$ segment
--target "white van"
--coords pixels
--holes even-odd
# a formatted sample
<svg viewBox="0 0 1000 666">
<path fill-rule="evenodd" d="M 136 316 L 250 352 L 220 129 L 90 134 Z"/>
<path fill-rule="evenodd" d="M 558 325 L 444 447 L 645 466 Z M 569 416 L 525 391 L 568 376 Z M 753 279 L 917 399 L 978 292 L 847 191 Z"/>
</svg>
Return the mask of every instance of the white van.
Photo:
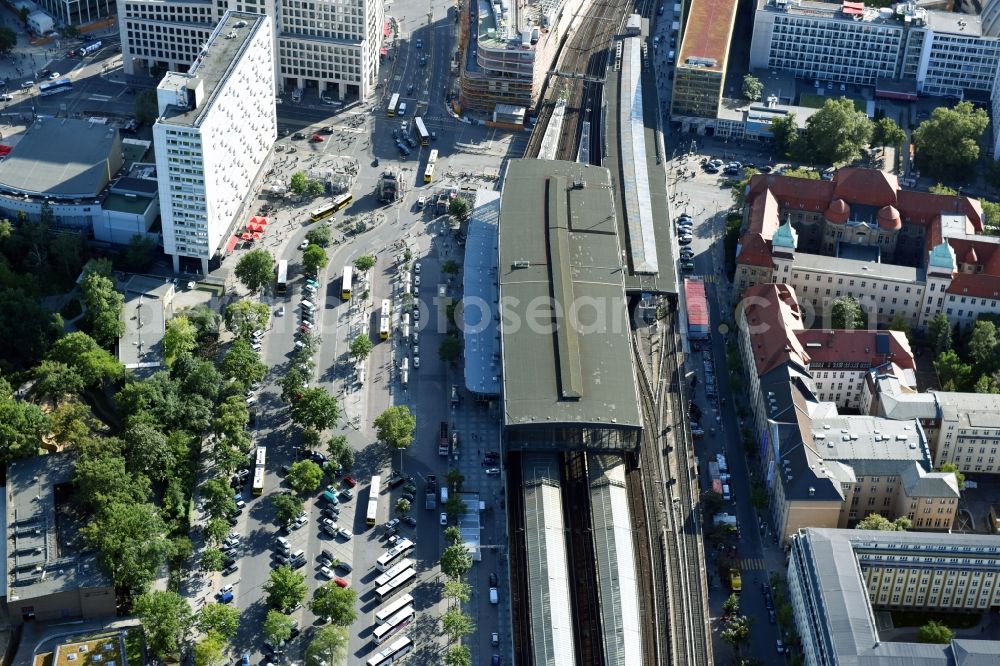
<svg viewBox="0 0 1000 666">
<path fill-rule="evenodd" d="M 442 505 L 446 504 L 448 500 L 448 487 L 440 487 L 440 497 Z"/>
<path fill-rule="evenodd" d="M 728 484 L 723 484 L 723 499 L 727 502 L 731 500 L 731 495 L 730 488 Z"/>
<path fill-rule="evenodd" d="M 357 375 L 358 385 L 364 385 L 366 376 L 365 369 L 362 367 L 358 369 Z"/>
<path fill-rule="evenodd" d="M 283 553 L 288 554 L 290 551 L 290 544 L 287 538 L 278 536 L 277 541 L 278 550 Z"/>
<path fill-rule="evenodd" d="M 297 560 L 301 560 L 305 558 L 304 550 L 300 549 L 291 554 L 290 559 L 294 561 Z"/>
<path fill-rule="evenodd" d="M 301 303 L 302 308 L 309 311 L 313 311 L 316 309 L 313 303 L 307 299 L 303 299 Z"/>
</svg>

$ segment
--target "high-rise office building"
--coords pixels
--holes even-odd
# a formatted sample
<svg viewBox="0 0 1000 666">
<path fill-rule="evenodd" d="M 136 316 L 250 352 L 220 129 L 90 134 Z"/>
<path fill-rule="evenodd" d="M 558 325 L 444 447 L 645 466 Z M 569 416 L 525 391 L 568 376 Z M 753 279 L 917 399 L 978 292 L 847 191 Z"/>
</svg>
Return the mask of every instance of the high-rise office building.
<svg viewBox="0 0 1000 666">
<path fill-rule="evenodd" d="M 198 260 L 202 273 L 208 273 L 210 261 L 223 250 L 235 226 L 249 214 L 255 185 L 268 166 L 272 147 L 277 135 L 271 18 L 265 15 L 227 12 L 187 72 L 168 72 L 157 88 L 159 118 L 153 128 L 159 186 L 164 250 L 172 257 L 175 271 L 180 270 L 182 258 Z"/>
</svg>

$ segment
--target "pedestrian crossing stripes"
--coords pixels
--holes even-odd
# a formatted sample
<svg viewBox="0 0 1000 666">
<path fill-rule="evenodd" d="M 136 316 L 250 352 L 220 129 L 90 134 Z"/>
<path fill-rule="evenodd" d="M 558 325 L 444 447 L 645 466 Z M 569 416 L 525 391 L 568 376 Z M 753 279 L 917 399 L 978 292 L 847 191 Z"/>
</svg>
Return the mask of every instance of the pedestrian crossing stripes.
<svg viewBox="0 0 1000 666">
<path fill-rule="evenodd" d="M 715 274 L 704 275 L 700 276 L 705 283 L 713 283 L 718 282 L 718 276 Z"/>
<path fill-rule="evenodd" d="M 106 95 L 102 95 L 96 94 L 88 97 L 88 101 L 101 102 L 105 102 L 110 101 L 113 97 Z"/>
<path fill-rule="evenodd" d="M 748 570 L 765 570 L 766 568 L 763 558 L 742 558 L 741 563 L 741 569 L 745 571 Z"/>
</svg>

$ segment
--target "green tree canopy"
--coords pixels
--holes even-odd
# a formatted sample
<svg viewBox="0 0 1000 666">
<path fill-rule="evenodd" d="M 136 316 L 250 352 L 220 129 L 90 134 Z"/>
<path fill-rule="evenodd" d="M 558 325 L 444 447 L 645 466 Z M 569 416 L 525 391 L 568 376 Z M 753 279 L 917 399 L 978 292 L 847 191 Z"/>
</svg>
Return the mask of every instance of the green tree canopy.
<svg viewBox="0 0 1000 666">
<path fill-rule="evenodd" d="M 0 462 L 7 463 L 12 460 L 35 455 L 41 446 L 43 437 L 49 430 L 49 421 L 45 413 L 36 405 L 15 399 L 9 384 L 0 377 Z"/>
<path fill-rule="evenodd" d="M 236 508 L 234 494 L 231 487 L 226 479 L 216 477 L 205 482 L 201 488 L 201 493 L 205 503 L 205 511 L 212 518 L 226 518 L 234 512 Z"/>
<path fill-rule="evenodd" d="M 82 532 L 89 545 L 98 551 L 98 561 L 111 578 L 116 588 L 130 595 L 142 593 L 155 578 L 170 551 L 169 543 L 164 536 L 164 526 L 156 507 L 148 503 L 134 504 L 123 504 L 115 503 L 107 506 L 96 519 L 83 528 Z"/>
<path fill-rule="evenodd" d="M 750 619 L 742 615 L 731 617 L 719 634 L 720 638 L 730 645 L 739 654 L 743 646 L 749 639 L 751 623 Z"/>
<path fill-rule="evenodd" d="M 138 93 L 135 98 L 133 112 L 138 123 L 151 125 L 158 117 L 158 106 L 156 89 L 145 89 Z"/>
<path fill-rule="evenodd" d="M 226 307 L 224 321 L 227 329 L 239 336 L 247 337 L 256 330 L 262 330 L 267 328 L 270 317 L 270 309 L 267 304 L 253 301 L 248 299 L 242 299 Z"/>
<path fill-rule="evenodd" d="M 245 254 L 238 262 L 234 271 L 236 276 L 245 287 L 252 292 L 259 292 L 273 280 L 275 266 L 273 257 L 268 251 L 261 249 L 255 249 Z"/>
<path fill-rule="evenodd" d="M 324 268 L 327 264 L 329 259 L 326 251 L 322 246 L 311 244 L 304 250 L 302 260 L 304 269 L 309 273 L 314 274 L 318 273 L 320 269 Z"/>
<path fill-rule="evenodd" d="M 863 328 L 865 325 L 865 317 L 863 309 L 856 299 L 848 295 L 837 298 L 833 303 L 831 309 L 831 328 L 838 330 Z"/>
<path fill-rule="evenodd" d="M 455 579 L 461 578 L 471 567 L 472 563 L 471 555 L 463 544 L 456 544 L 446 548 L 442 554 L 440 562 L 442 572 L 450 578 Z"/>
<path fill-rule="evenodd" d="M 794 113 L 789 113 L 773 118 L 770 122 L 770 127 L 772 135 L 772 144 L 776 154 L 785 157 L 789 156 L 796 151 L 799 138 L 797 121 Z"/>
<path fill-rule="evenodd" d="M 84 390 L 85 385 L 82 377 L 76 369 L 66 364 L 49 360 L 44 360 L 31 371 L 35 382 L 31 390 L 32 396 L 43 401 L 50 401 L 57 407 L 64 397 L 79 394 Z"/>
<path fill-rule="evenodd" d="M 262 626 L 262 632 L 265 638 L 274 645 L 278 645 L 290 639 L 294 624 L 294 619 L 281 612 L 272 609 L 268 611 Z"/>
<path fill-rule="evenodd" d="M 39 299 L 19 288 L 0 288 L 0 302 L 4 303 L 0 311 L 0 337 L 4 340 L 17 340 L 17 344 L 8 344 L 0 345 L 0 366 L 9 369 L 22 369 L 32 366 L 49 351 L 53 344 L 63 333 L 62 320 L 42 306 Z"/>
<path fill-rule="evenodd" d="M 310 606 L 311 611 L 318 616 L 331 620 L 334 624 L 346 627 L 351 626 L 357 617 L 356 603 L 357 599 L 357 590 L 353 588 L 343 588 L 331 582 L 318 587 L 315 591 Z"/>
<path fill-rule="evenodd" d="M 744 75 L 742 83 L 742 93 L 745 98 L 752 102 L 760 101 L 762 97 L 764 89 L 762 82 L 756 77 L 749 73 Z"/>
<path fill-rule="evenodd" d="M 184 316 L 177 316 L 168 321 L 164 335 L 163 342 L 165 361 L 168 366 L 172 365 L 178 355 L 193 352 L 197 346 L 197 330 L 191 322 Z"/>
<path fill-rule="evenodd" d="M 463 580 L 455 579 L 446 579 L 443 584 L 443 596 L 456 602 L 462 604 L 467 603 L 471 597 L 471 585 Z"/>
<path fill-rule="evenodd" d="M 116 381 L 124 376 L 124 368 L 112 354 L 101 348 L 92 337 L 82 332 L 72 332 L 59 339 L 52 345 L 48 359 L 66 364 L 78 372 L 87 387 L 94 387 L 103 383 Z"/>
<path fill-rule="evenodd" d="M 5 26 L 0 29 L 0 53 L 7 54 L 16 46 L 17 40 L 17 34 L 10 28 Z"/>
<path fill-rule="evenodd" d="M 201 569 L 206 572 L 210 572 L 221 571 L 224 567 L 225 555 L 217 548 L 208 548 L 203 551 L 200 563 Z"/>
<path fill-rule="evenodd" d="M 416 417 L 406 405 L 398 405 L 387 408 L 374 421 L 378 439 L 396 449 L 404 449 L 412 443 L 416 426 Z"/>
<path fill-rule="evenodd" d="M 255 382 L 261 382 L 267 375 L 267 366 L 261 362 L 259 355 L 252 348 L 249 341 L 244 338 L 238 338 L 232 343 L 221 364 L 220 368 L 224 376 L 237 382 L 244 388 Z"/>
<path fill-rule="evenodd" d="M 806 136 L 817 156 L 821 161 L 832 164 L 850 163 L 860 155 L 862 149 L 870 143 L 873 131 L 872 124 L 865 113 L 855 109 L 853 101 L 845 97 L 837 99 L 827 99 L 822 108 L 812 115 L 806 122 Z"/>
<path fill-rule="evenodd" d="M 472 666 L 471 653 L 469 647 L 461 644 L 454 644 L 449 647 L 444 657 L 444 662 L 445 666 Z"/>
<path fill-rule="evenodd" d="M 345 472 L 350 472 L 353 466 L 355 454 L 345 435 L 333 435 L 328 442 L 328 450 L 331 461 L 340 465 Z"/>
<path fill-rule="evenodd" d="M 938 355 L 933 363 L 942 388 L 947 391 L 961 391 L 967 387 L 972 374 L 972 366 L 964 362 L 952 348 Z"/>
<path fill-rule="evenodd" d="M 965 484 L 965 476 L 963 472 L 959 470 L 956 464 L 952 462 L 944 462 L 938 467 L 939 471 L 947 473 L 949 472 L 954 474 L 958 483 L 960 489 L 963 489 Z"/>
<path fill-rule="evenodd" d="M 453 642 L 457 642 L 465 636 L 472 634 L 475 630 L 475 624 L 470 616 L 464 613 L 460 606 L 451 606 L 441 617 L 442 627 L 445 633 L 450 637 Z"/>
<path fill-rule="evenodd" d="M 317 245 L 324 248 L 329 246 L 332 242 L 332 233 L 329 226 L 324 225 L 320 225 L 314 227 L 307 232 L 305 239 L 311 244 Z"/>
<path fill-rule="evenodd" d="M 323 471 L 321 467 L 311 460 L 301 460 L 294 463 L 290 466 L 285 480 L 292 489 L 301 494 L 308 494 L 315 493 L 319 488 L 322 482 L 323 476 Z"/>
<path fill-rule="evenodd" d="M 282 611 L 290 609 L 304 601 L 308 588 L 304 576 L 296 572 L 286 565 L 272 570 L 269 579 L 264 585 L 264 590 L 267 595 L 268 605 Z"/>
<path fill-rule="evenodd" d="M 290 493 L 279 493 L 272 496 L 272 501 L 275 511 L 276 517 L 280 524 L 287 525 L 289 524 L 302 513 L 304 504 L 302 500 L 296 496 Z"/>
<path fill-rule="evenodd" d="M 952 327 L 945 314 L 942 312 L 934 316 L 928 324 L 928 337 L 932 350 L 936 356 L 944 352 L 952 349 Z"/>
<path fill-rule="evenodd" d="M 918 641 L 922 643 L 950 644 L 954 637 L 954 632 L 944 624 L 931 619 L 928 623 L 920 627 L 918 631 Z"/>
<path fill-rule="evenodd" d="M 411 509 L 411 505 L 410 501 L 404 498 L 399 498 L 396 503 L 395 508 L 396 512 L 403 515 L 409 513 Z"/>
<path fill-rule="evenodd" d="M 141 421 L 129 424 L 122 436 L 126 444 L 126 467 L 133 474 L 144 474 L 154 480 L 161 481 L 169 477 L 173 471 L 176 463 L 175 451 L 168 446 L 167 437 L 155 426 L 147 422 Z"/>
<path fill-rule="evenodd" d="M 897 518 L 894 522 L 877 513 L 871 513 L 855 525 L 855 529 L 885 531 L 906 531 L 910 526 L 910 520 L 904 517 Z"/>
<path fill-rule="evenodd" d="M 329 394 L 325 388 L 319 387 L 312 387 L 301 390 L 301 397 L 294 401 L 292 408 L 292 419 L 301 426 L 321 431 L 334 426 L 339 416 L 339 406 L 335 397 Z"/>
<path fill-rule="evenodd" d="M 463 350 L 463 344 L 461 339 L 457 335 L 450 334 L 442 338 L 438 351 L 439 357 L 442 361 L 449 363 L 455 363 L 462 356 Z"/>
<path fill-rule="evenodd" d="M 194 645 L 193 656 L 194 666 L 218 666 L 223 660 L 226 647 L 225 640 L 216 633 L 212 632 L 205 636 Z"/>
<path fill-rule="evenodd" d="M 134 234 L 131 238 L 126 248 L 124 255 L 124 261 L 129 270 L 139 272 L 144 271 L 152 264 L 157 246 L 155 239 L 139 234 Z"/>
<path fill-rule="evenodd" d="M 375 266 L 376 262 L 376 257 L 373 255 L 363 255 L 355 259 L 354 264 L 355 268 L 360 272 L 366 272 Z"/>
<path fill-rule="evenodd" d="M 968 356 L 981 371 L 988 372 L 995 367 L 998 343 L 996 326 L 992 321 L 981 319 L 974 322 L 972 331 L 967 346 Z"/>
<path fill-rule="evenodd" d="M 163 660 L 178 656 L 181 643 L 193 624 L 194 617 L 186 599 L 171 591 L 155 591 L 140 595 L 134 603 L 134 612 L 141 618 L 147 647 L 150 653 Z"/>
<path fill-rule="evenodd" d="M 367 358 L 371 352 L 374 346 L 368 335 L 363 333 L 356 336 L 351 342 L 350 347 L 350 351 L 353 356 L 358 359 L 363 360 Z"/>
<path fill-rule="evenodd" d="M 227 604 L 215 603 L 207 603 L 199 610 L 196 620 L 196 625 L 201 632 L 208 633 L 214 632 L 226 639 L 231 639 L 237 635 L 240 616 L 239 610 Z"/>
<path fill-rule="evenodd" d="M 935 183 L 928 188 L 928 191 L 933 194 L 937 194 L 954 196 L 958 194 L 958 191 L 956 189 L 941 183 Z"/>
<path fill-rule="evenodd" d="M 723 605 L 723 610 L 726 615 L 734 615 L 739 613 L 740 605 L 740 596 L 736 593 L 732 593 L 725 601 Z"/>
<path fill-rule="evenodd" d="M 884 116 L 875 121 L 872 134 L 872 144 L 883 147 L 890 146 L 899 147 L 906 139 L 906 133 L 893 119 L 887 116 Z"/>
<path fill-rule="evenodd" d="M 950 178 L 969 169 L 979 158 L 980 151 L 979 142 L 989 123 L 989 118 L 985 110 L 977 108 L 970 102 L 964 101 L 951 108 L 942 105 L 934 109 L 930 118 L 921 123 L 913 134 L 918 162 L 923 170 L 931 175 Z"/>
<path fill-rule="evenodd" d="M 307 666 L 329 666 L 341 664 L 347 655 L 348 641 L 347 628 L 335 625 L 323 627 L 316 631 L 305 652 Z"/>
<path fill-rule="evenodd" d="M 123 316 L 124 296 L 116 290 L 111 279 L 95 271 L 91 270 L 86 272 L 80 288 L 82 299 L 87 308 L 84 320 L 90 330 L 90 334 L 99 345 L 106 349 L 112 348 L 124 333 L 125 327 Z M 143 315 L 139 311 L 138 316 Z"/>
<path fill-rule="evenodd" d="M 305 194 L 308 189 L 309 180 L 304 171 L 297 171 L 291 175 L 289 182 L 289 188 L 294 194 L 299 195 Z"/>
</svg>

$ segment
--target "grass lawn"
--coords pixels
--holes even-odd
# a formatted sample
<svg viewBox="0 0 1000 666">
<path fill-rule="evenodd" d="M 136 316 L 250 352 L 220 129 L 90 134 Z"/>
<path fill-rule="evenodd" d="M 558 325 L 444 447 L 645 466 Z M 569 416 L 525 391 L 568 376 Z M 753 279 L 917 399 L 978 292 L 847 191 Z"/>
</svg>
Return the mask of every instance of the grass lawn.
<svg viewBox="0 0 1000 666">
<path fill-rule="evenodd" d="M 965 629 L 974 627 L 980 620 L 982 616 L 978 613 L 951 613 L 904 611 L 891 611 L 892 620 L 895 627 L 921 627 L 931 620 L 935 620 L 953 629 Z"/>
<path fill-rule="evenodd" d="M 838 95 L 839 91 L 829 91 L 830 94 L 824 95 L 819 95 L 812 93 L 800 93 L 799 106 L 813 108 L 822 108 L 827 99 L 837 99 L 844 95 Z M 856 110 L 862 112 L 866 112 L 866 104 L 864 100 L 851 99 L 854 105 Z"/>
</svg>

